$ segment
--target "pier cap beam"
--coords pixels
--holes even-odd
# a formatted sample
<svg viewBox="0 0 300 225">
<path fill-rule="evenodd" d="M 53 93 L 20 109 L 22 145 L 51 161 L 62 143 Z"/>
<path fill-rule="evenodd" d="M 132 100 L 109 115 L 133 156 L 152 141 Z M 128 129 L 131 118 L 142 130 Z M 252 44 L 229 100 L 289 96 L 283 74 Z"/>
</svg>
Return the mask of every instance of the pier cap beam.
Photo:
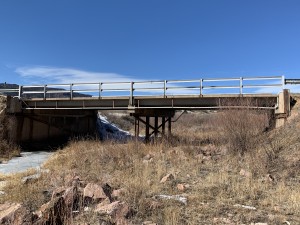
<svg viewBox="0 0 300 225">
<path fill-rule="evenodd" d="M 136 116 L 143 117 L 147 116 L 152 117 L 173 117 L 175 114 L 175 110 L 171 109 L 157 109 L 153 108 L 148 109 L 144 109 L 138 108 L 140 109 L 135 109 L 134 113 L 130 113 L 131 116 Z"/>
</svg>

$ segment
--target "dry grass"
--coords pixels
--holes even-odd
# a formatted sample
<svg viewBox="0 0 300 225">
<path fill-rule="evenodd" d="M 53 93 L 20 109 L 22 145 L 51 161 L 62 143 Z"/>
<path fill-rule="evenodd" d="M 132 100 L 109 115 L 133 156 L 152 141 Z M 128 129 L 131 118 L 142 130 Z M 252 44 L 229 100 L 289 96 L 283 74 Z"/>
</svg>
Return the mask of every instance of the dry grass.
<svg viewBox="0 0 300 225">
<path fill-rule="evenodd" d="M 22 186 L 20 182 L 20 175 L 11 178 L 6 190 L 7 194 L 1 201 L 9 200 L 26 203 L 31 209 L 35 209 L 49 198 L 48 194 L 57 188 L 65 185 L 72 176 L 77 175 L 87 182 L 109 183 L 114 188 L 125 188 L 125 193 L 121 196 L 121 200 L 125 201 L 131 206 L 135 213 L 132 219 L 133 224 L 140 224 L 147 219 L 160 224 L 227 224 L 223 221 L 230 221 L 234 224 L 248 224 L 256 222 L 266 222 L 270 224 L 283 224 L 284 220 L 294 224 L 300 224 L 300 193 L 299 189 L 300 175 L 299 151 L 300 139 L 297 132 L 300 126 L 300 117 L 296 117 L 285 127 L 268 133 L 264 132 L 261 125 L 265 118 L 261 113 L 255 114 L 244 111 L 234 112 L 235 119 L 248 118 L 254 118 L 261 124 L 256 124 L 251 131 L 243 130 L 244 125 L 238 128 L 239 132 L 251 132 L 238 141 L 248 142 L 241 146 L 226 141 L 230 136 L 230 129 L 226 131 L 227 122 L 219 126 L 220 130 L 213 130 L 212 124 L 219 118 L 229 118 L 230 113 L 202 114 L 192 113 L 184 115 L 181 121 L 174 125 L 174 133 L 178 135 L 179 145 L 174 145 L 164 142 L 157 142 L 151 145 L 135 142 L 120 144 L 87 140 L 74 141 L 65 148 L 57 152 L 45 165 L 51 172 L 42 176 L 38 181 Z M 188 199 L 188 205 L 172 200 L 156 200 L 152 197 L 158 194 L 178 195 L 186 195 Z M 98 219 L 96 215 L 82 215 L 86 223 L 97 224 Z M 160 184 L 161 178 L 168 173 L 174 174 L 174 179 Z M 177 189 L 177 184 L 189 184 L 184 192 Z M 255 207 L 255 209 L 245 209 L 242 205 Z M 239 147 L 246 146 L 241 155 Z M 240 173 L 242 168 L 244 172 Z"/>
<path fill-rule="evenodd" d="M 15 118 L 12 116 L 7 116 L 6 117 L 4 113 L 0 114 L 0 161 L 9 159 L 14 156 L 18 156 L 20 154 L 20 150 L 18 146 L 15 145 L 14 141 L 10 139 L 11 134 L 13 133 L 16 128 L 15 124 Z M 4 96 L 0 96 L 0 113 L 5 109 L 6 99 Z"/>
</svg>

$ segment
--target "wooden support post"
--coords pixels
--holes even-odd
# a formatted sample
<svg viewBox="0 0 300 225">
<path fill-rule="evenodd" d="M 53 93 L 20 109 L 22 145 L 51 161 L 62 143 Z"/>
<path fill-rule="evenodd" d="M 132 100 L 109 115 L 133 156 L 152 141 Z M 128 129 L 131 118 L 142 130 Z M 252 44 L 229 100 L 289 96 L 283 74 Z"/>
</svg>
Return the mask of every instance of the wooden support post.
<svg viewBox="0 0 300 225">
<path fill-rule="evenodd" d="M 146 138 L 146 142 L 148 142 L 150 138 L 150 117 L 148 116 L 146 116 L 146 133 L 145 136 L 146 134 L 145 140 Z"/>
<path fill-rule="evenodd" d="M 158 116 L 155 116 L 155 123 L 154 128 L 155 126 L 154 133 L 155 137 L 159 136 L 158 135 Z"/>
<path fill-rule="evenodd" d="M 162 134 L 164 137 L 165 133 L 165 121 L 166 121 L 165 117 L 162 117 Z"/>
<path fill-rule="evenodd" d="M 135 137 L 138 138 L 139 136 L 139 121 L 140 121 L 138 116 L 135 116 Z"/>
<path fill-rule="evenodd" d="M 169 137 L 171 134 L 171 130 L 172 124 L 171 126 L 172 122 L 171 119 L 173 118 L 169 117 L 168 120 L 168 133 Z"/>
</svg>

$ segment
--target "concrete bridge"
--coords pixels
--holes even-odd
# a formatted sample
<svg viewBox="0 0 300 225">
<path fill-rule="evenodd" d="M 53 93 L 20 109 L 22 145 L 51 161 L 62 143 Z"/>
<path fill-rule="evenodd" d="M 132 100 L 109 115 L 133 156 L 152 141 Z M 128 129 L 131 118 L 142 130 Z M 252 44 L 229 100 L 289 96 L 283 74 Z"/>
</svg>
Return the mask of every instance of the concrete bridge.
<svg viewBox="0 0 300 225">
<path fill-rule="evenodd" d="M 125 82 L 95 83 L 54 84 L 40 85 L 20 85 L 18 89 L 0 89 L 0 93 L 8 95 L 6 114 L 16 115 L 16 130 L 14 139 L 18 142 L 45 140 L 64 136 L 94 134 L 96 129 L 97 110 L 127 110 L 129 114 L 135 118 L 135 135 L 138 136 L 140 132 L 140 123 L 145 124 L 146 139 L 149 139 L 151 135 L 166 134 L 166 129 L 171 133 L 172 119 L 176 110 L 215 110 L 227 108 L 243 108 L 269 110 L 273 113 L 276 126 L 281 126 L 290 114 L 290 95 L 289 90 L 285 89 L 285 84 L 300 82 L 296 80 L 288 80 L 281 76 L 272 77 L 247 77 L 220 79 L 176 80 Z"/>
</svg>

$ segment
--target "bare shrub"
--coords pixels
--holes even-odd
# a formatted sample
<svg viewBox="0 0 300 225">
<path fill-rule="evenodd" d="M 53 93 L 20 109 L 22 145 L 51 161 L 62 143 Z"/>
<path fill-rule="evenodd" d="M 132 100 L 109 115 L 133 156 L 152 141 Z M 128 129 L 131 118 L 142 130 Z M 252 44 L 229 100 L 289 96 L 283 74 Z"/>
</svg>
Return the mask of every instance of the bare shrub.
<svg viewBox="0 0 300 225">
<path fill-rule="evenodd" d="M 15 143 L 15 142 L 12 137 L 14 135 L 12 135 L 15 131 L 16 128 L 15 123 L 15 118 L 11 116 L 10 117 L 6 116 L 0 116 L 0 158 L 3 158 L 8 159 L 14 156 L 16 156 L 20 154 L 20 150 L 18 146 Z"/>
<path fill-rule="evenodd" d="M 227 109 L 220 112 L 218 117 L 215 122 L 215 126 L 219 128 L 222 141 L 228 144 L 232 152 L 242 155 L 249 150 L 254 148 L 257 142 L 257 138 L 268 128 L 269 124 L 269 119 L 268 112 L 261 110 L 257 110 L 244 107 L 240 109 Z"/>
</svg>

